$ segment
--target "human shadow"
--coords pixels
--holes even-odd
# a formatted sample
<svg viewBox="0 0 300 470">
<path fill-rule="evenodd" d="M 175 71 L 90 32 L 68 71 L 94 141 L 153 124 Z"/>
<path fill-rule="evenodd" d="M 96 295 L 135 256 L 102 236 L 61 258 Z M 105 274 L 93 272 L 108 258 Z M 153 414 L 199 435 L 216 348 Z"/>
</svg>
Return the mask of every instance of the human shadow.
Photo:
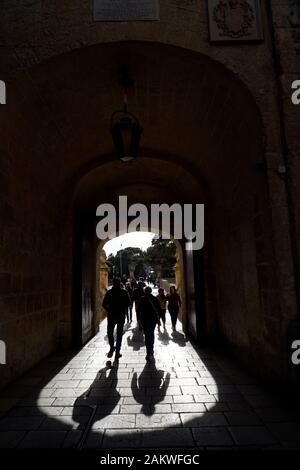
<svg viewBox="0 0 300 470">
<path fill-rule="evenodd" d="M 162 344 L 167 345 L 168 345 L 171 339 L 171 338 L 167 330 L 165 328 L 162 332 L 159 328 L 158 330 L 158 340 L 161 341 Z"/>
<path fill-rule="evenodd" d="M 69 387 L 60 395 L 56 389 L 59 384 L 58 380 L 69 381 L 76 372 L 78 364 L 72 367 L 72 361 L 80 361 L 80 351 L 63 352 L 54 354 L 32 369 L 1 393 L 0 397 L 5 398 L 19 397 L 16 403 L 9 407 L 0 420 L 0 429 L 4 438 L 3 448 L 76 448 L 108 449 L 113 448 L 166 448 L 178 449 L 199 447 L 192 438 L 191 430 L 202 427 L 226 426 L 222 410 L 227 402 L 236 403 L 238 407 L 248 410 L 250 405 L 247 396 L 236 386 L 256 384 L 255 380 L 230 359 L 226 366 L 226 350 L 219 354 L 214 351 L 203 349 L 192 343 L 195 364 L 191 367 L 199 381 L 204 382 L 215 390 L 203 391 L 203 383 L 199 384 L 199 397 L 209 404 L 209 409 L 205 410 L 202 400 L 195 398 L 194 407 L 198 405 L 198 410 L 187 414 L 183 409 L 181 419 L 177 411 L 173 413 L 171 423 L 167 419 L 165 427 L 161 429 L 141 428 L 135 434 L 128 430 L 133 421 L 129 419 L 129 428 L 118 430 L 118 436 L 104 432 L 108 423 L 103 424 L 103 416 L 106 420 L 120 400 L 120 395 L 117 390 L 117 374 L 118 364 L 107 363 L 97 374 L 86 391 L 73 401 L 74 395 L 81 387 L 76 378 L 74 388 Z M 130 382 L 134 401 L 142 406 L 141 413 L 151 418 L 154 412 L 164 414 L 159 408 L 159 403 L 163 401 L 171 382 L 168 373 L 164 379 L 164 372 L 157 369 L 155 363 L 145 365 L 139 377 L 135 372 Z M 187 386 L 183 386 L 182 394 L 192 395 L 197 393 Z M 49 441 L 49 431 L 55 431 L 55 443 Z M 126 422 L 130 413 L 126 412 L 118 416 Z M 225 445 L 234 446 L 232 439 L 227 435 Z M 93 425 L 96 421 L 100 422 L 98 429 Z M 179 423 L 183 421 L 183 431 Z M 188 404 L 179 406 L 187 408 Z M 78 424 L 74 427 L 74 419 Z"/>
<path fill-rule="evenodd" d="M 156 368 L 155 362 L 147 363 L 138 378 L 136 371 L 133 375 L 131 383 L 132 394 L 136 402 L 142 404 L 141 412 L 145 415 L 150 416 L 154 414 L 156 410 L 155 405 L 163 401 L 170 383 L 170 374 L 168 373 L 164 377 L 164 371 Z M 152 392 L 147 395 L 147 391 Z"/>
<path fill-rule="evenodd" d="M 93 404 L 96 409 L 97 405 L 97 419 L 98 421 L 111 414 L 119 402 L 121 397 L 120 393 L 116 390 L 118 378 L 117 376 L 119 363 L 117 359 L 112 363 L 111 361 L 107 361 L 105 367 L 98 371 L 95 379 L 86 391 L 76 399 L 73 408 L 73 412 L 72 416 L 73 420 L 81 425 L 82 410 Z"/>
<path fill-rule="evenodd" d="M 137 327 L 132 330 L 132 335 L 131 337 L 127 337 L 127 342 L 128 346 L 133 348 L 134 351 L 139 351 L 144 345 L 144 336 L 142 331 L 140 331 L 138 327 Z"/>
<path fill-rule="evenodd" d="M 172 339 L 173 342 L 177 344 L 177 345 L 181 347 L 185 347 L 188 341 L 187 340 L 185 335 L 177 331 L 171 333 Z"/>
</svg>

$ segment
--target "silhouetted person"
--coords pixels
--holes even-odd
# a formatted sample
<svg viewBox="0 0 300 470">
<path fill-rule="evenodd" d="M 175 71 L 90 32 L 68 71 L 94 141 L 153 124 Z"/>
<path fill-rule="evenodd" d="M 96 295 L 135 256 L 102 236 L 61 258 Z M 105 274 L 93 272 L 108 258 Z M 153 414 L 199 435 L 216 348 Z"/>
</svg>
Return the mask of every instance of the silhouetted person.
<svg viewBox="0 0 300 470">
<path fill-rule="evenodd" d="M 168 308 L 171 318 L 172 323 L 173 331 L 176 331 L 176 325 L 178 317 L 179 310 L 181 306 L 181 300 L 179 295 L 174 285 L 170 287 L 170 292 L 167 296 L 168 304 Z"/>
<path fill-rule="evenodd" d="M 138 282 L 138 286 L 133 292 L 133 299 L 135 303 L 136 316 L 139 327 L 141 327 L 140 322 L 140 301 L 144 294 L 143 282 L 141 281 Z"/>
<path fill-rule="evenodd" d="M 110 350 L 106 356 L 111 357 L 116 350 L 116 358 L 122 357 L 120 352 L 122 341 L 123 331 L 125 320 L 126 313 L 130 304 L 130 299 L 128 294 L 126 290 L 121 288 L 121 282 L 119 278 L 115 278 L 113 281 L 113 285 L 111 289 L 106 293 L 103 302 L 103 307 L 107 312 L 107 334 L 110 346 Z M 114 345 L 114 330 L 116 325 L 117 327 L 117 333 L 116 348 Z"/>
<path fill-rule="evenodd" d="M 130 300 L 130 304 L 129 306 L 126 315 L 128 324 L 130 322 L 132 322 L 132 317 L 133 299 L 133 290 L 130 282 L 127 282 L 126 285 L 126 290 L 128 293 Z"/>
<path fill-rule="evenodd" d="M 159 316 L 162 322 L 165 329 L 166 317 L 166 310 L 167 298 L 166 296 L 163 288 L 159 288 L 158 290 L 158 294 L 156 297 L 160 305 Z"/>
<path fill-rule="evenodd" d="M 160 323 L 159 315 L 160 305 L 156 297 L 151 294 L 152 290 L 149 286 L 145 288 L 145 295 L 141 299 L 139 304 L 140 312 L 140 322 L 144 330 L 146 350 L 147 351 L 146 360 L 149 361 L 153 358 L 154 350 L 154 333 L 156 325 Z"/>
</svg>

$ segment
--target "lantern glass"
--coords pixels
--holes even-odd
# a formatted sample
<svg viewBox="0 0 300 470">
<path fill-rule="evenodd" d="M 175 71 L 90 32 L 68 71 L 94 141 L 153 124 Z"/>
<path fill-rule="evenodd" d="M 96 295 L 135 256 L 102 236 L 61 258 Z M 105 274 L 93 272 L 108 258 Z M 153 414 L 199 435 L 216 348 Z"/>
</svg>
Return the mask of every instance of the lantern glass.
<svg viewBox="0 0 300 470">
<path fill-rule="evenodd" d="M 122 161 L 129 161 L 135 158 L 132 155 L 131 149 L 132 145 L 131 146 L 133 135 L 133 129 L 131 125 L 125 125 L 122 130 L 123 151 L 123 154 Z"/>
<path fill-rule="evenodd" d="M 138 154 L 140 139 L 141 135 L 143 131 L 136 120 L 129 116 L 124 116 L 112 126 L 111 132 L 114 143 L 116 153 L 119 159 L 123 161 L 123 162 L 127 162 L 137 158 Z"/>
</svg>

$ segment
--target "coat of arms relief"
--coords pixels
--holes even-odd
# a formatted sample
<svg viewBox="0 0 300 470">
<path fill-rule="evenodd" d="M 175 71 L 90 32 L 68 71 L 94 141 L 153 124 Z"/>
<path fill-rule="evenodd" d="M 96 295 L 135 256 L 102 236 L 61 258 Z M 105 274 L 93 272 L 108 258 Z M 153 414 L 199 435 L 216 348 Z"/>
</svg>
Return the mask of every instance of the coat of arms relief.
<svg viewBox="0 0 300 470">
<path fill-rule="evenodd" d="M 261 30 L 261 26 L 260 7 L 259 0 L 209 0 L 210 32 L 212 42 L 213 41 L 256 40 L 262 39 Z"/>
</svg>

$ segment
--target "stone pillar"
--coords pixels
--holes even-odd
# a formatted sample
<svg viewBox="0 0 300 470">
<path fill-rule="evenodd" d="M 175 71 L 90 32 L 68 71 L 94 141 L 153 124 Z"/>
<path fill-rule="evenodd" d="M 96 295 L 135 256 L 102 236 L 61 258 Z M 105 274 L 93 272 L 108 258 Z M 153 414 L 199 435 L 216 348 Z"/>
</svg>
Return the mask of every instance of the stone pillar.
<svg viewBox="0 0 300 470">
<path fill-rule="evenodd" d="M 97 321 L 98 325 L 95 325 L 98 327 L 101 322 L 106 316 L 106 314 L 102 306 L 102 303 L 103 299 L 108 287 L 108 267 L 106 263 L 106 258 L 107 260 L 106 254 L 104 250 L 101 250 L 100 254 L 99 271 L 99 283 L 98 287 L 99 293 L 98 299 L 99 303 L 99 308 L 98 310 L 100 314 L 98 319 Z"/>
<path fill-rule="evenodd" d="M 134 275 L 135 270 L 136 266 L 136 263 L 130 263 L 128 267 L 129 271 L 129 277 L 130 279 L 134 279 L 135 276 Z"/>
<path fill-rule="evenodd" d="M 156 265 L 155 268 L 156 278 L 156 282 L 159 286 L 161 279 L 161 273 L 162 269 L 161 265 Z"/>
<path fill-rule="evenodd" d="M 182 323 L 183 329 L 183 331 L 185 331 L 186 321 L 186 301 L 185 297 L 184 280 L 184 274 L 183 269 L 182 262 L 180 262 L 179 254 L 176 252 L 176 263 L 174 267 L 175 277 L 175 283 L 182 302 L 182 306 L 180 310 L 179 317 Z"/>
</svg>

